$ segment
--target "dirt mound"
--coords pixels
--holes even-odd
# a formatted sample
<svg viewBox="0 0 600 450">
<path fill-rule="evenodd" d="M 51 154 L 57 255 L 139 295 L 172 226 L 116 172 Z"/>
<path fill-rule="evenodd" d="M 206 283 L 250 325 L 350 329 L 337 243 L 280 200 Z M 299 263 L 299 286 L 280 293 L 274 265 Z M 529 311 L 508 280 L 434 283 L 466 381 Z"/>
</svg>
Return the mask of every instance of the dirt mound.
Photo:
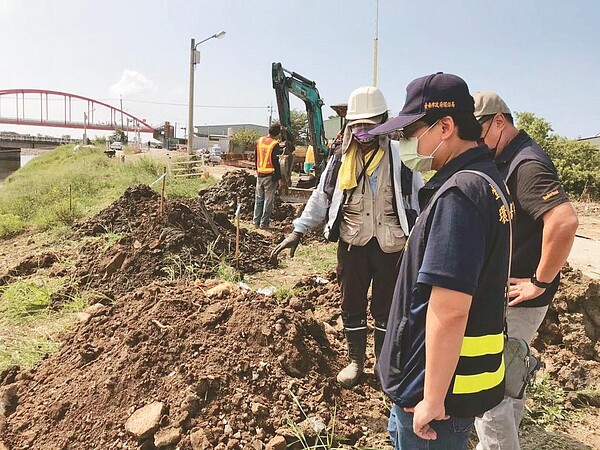
<svg viewBox="0 0 600 450">
<path fill-rule="evenodd" d="M 340 306 L 320 307 L 321 319 L 316 319 L 315 310 L 300 299 L 286 303 L 228 286 L 223 295 L 209 298 L 209 290 L 178 285 L 155 284 L 128 294 L 112 307 L 95 305 L 68 337 L 60 351 L 41 363 L 34 371 L 14 375 L 14 371 L 4 375 L 5 390 L 11 390 L 17 408 L 4 419 L 0 413 L 0 435 L 11 450 L 28 449 L 153 448 L 179 449 L 261 449 L 279 433 L 292 443 L 290 424 L 297 424 L 309 434 L 310 430 L 335 427 L 335 434 L 348 443 L 366 442 L 366 430 L 384 432 L 386 423 L 386 413 L 373 381 L 353 391 L 340 390 L 333 377 L 345 362 L 333 345 L 341 334 L 341 329 L 323 324 L 322 319 L 334 323 Z"/>
<path fill-rule="evenodd" d="M 240 217 L 245 220 L 253 220 L 254 205 L 256 181 L 256 176 L 251 174 L 245 170 L 236 170 L 227 173 L 223 176 L 220 182 L 209 189 L 200 192 L 199 194 L 209 208 L 215 212 L 221 212 L 231 217 L 235 214 L 238 195 L 241 204 Z M 276 195 L 274 205 L 271 221 L 289 221 L 295 216 L 295 210 L 292 205 L 283 203 L 279 195 Z"/>
<path fill-rule="evenodd" d="M 78 226 L 78 233 L 89 236 L 98 236 L 109 232 L 122 235 L 116 242 L 106 248 L 106 241 L 92 240 L 82 247 L 77 265 L 77 277 L 82 285 L 98 290 L 110 298 L 148 284 L 157 279 L 193 279 L 213 276 L 225 262 L 244 273 L 251 273 L 271 267 L 270 251 L 279 236 L 270 237 L 244 230 L 240 230 L 240 260 L 234 259 L 236 235 L 235 228 L 222 213 L 205 215 L 197 200 L 165 201 L 165 214 L 160 214 L 160 197 L 146 185 L 130 187 L 117 201 L 95 217 Z"/>
<path fill-rule="evenodd" d="M 534 342 L 534 347 L 540 351 L 548 372 L 567 390 L 600 389 L 600 282 L 591 280 L 579 271 L 567 266 L 562 271 L 561 285 Z"/>
<path fill-rule="evenodd" d="M 55 253 L 43 253 L 38 255 L 32 255 L 25 258 L 14 267 L 7 271 L 4 275 L 0 275 L 0 286 L 9 283 L 12 278 L 26 276 L 30 275 L 36 272 L 40 269 L 50 267 L 60 259 Z"/>
</svg>

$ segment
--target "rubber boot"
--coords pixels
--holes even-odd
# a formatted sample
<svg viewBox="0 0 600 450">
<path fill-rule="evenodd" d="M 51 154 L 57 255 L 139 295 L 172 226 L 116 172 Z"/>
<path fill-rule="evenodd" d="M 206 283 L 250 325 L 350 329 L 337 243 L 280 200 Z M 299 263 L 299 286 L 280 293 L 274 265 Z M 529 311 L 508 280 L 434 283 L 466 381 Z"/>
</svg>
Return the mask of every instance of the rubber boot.
<svg viewBox="0 0 600 450">
<path fill-rule="evenodd" d="M 383 345 L 384 340 L 386 331 L 386 325 L 387 324 L 375 321 L 374 338 L 374 350 L 376 358 L 376 362 L 374 368 L 375 377 L 378 378 L 378 363 Z"/>
<path fill-rule="evenodd" d="M 384 340 L 386 332 L 386 324 L 379 322 L 375 322 L 374 337 L 374 349 L 377 362 L 379 359 Z"/>
<path fill-rule="evenodd" d="M 367 336 L 366 317 L 351 317 L 343 315 L 344 329 L 347 342 L 350 364 L 340 371 L 337 377 L 337 381 L 345 388 L 349 389 L 357 385 L 364 370 Z"/>
</svg>

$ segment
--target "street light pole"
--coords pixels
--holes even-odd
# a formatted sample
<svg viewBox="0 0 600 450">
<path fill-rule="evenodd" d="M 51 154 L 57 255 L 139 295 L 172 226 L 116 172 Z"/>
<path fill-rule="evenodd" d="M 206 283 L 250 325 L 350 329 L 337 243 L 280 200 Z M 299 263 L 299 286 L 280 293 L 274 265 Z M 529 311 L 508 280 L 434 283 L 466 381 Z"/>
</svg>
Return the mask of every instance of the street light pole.
<svg viewBox="0 0 600 450">
<path fill-rule="evenodd" d="M 377 75 L 378 53 L 378 26 L 379 4 L 379 0 L 375 0 L 375 27 L 374 44 L 373 77 L 373 86 L 377 86 Z"/>
<path fill-rule="evenodd" d="M 217 33 L 197 43 L 196 43 L 194 38 L 191 39 L 190 56 L 189 84 L 188 127 L 188 153 L 189 155 L 193 154 L 193 148 L 194 128 L 193 123 L 194 119 L 193 115 L 194 113 L 193 109 L 194 103 L 194 75 L 195 65 L 200 62 L 200 52 L 196 50 L 197 46 L 213 38 L 219 39 L 225 36 L 225 31 L 221 31 Z"/>
</svg>

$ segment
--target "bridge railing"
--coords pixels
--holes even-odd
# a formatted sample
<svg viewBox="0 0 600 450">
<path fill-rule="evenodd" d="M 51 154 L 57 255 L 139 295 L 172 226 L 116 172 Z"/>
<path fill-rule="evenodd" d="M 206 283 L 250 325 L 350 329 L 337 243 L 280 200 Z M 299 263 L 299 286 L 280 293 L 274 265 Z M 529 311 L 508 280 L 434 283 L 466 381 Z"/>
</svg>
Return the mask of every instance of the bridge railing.
<svg viewBox="0 0 600 450">
<path fill-rule="evenodd" d="M 6 134 L 0 133 L 0 140 L 7 141 L 15 141 L 24 142 L 22 141 L 31 142 L 41 142 L 60 143 L 62 144 L 79 142 L 81 139 L 65 138 L 61 138 L 49 136 L 40 136 L 22 135 L 18 135 Z"/>
</svg>

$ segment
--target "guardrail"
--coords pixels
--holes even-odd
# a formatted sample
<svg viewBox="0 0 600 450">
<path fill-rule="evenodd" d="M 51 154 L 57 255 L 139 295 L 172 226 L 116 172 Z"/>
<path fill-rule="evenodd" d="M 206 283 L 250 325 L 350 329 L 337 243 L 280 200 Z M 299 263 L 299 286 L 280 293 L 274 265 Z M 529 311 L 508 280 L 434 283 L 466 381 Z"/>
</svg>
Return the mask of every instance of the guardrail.
<svg viewBox="0 0 600 450">
<path fill-rule="evenodd" d="M 25 142 L 49 142 L 54 143 L 65 144 L 79 142 L 81 139 L 64 138 L 60 138 L 48 136 L 42 136 L 20 135 L 4 134 L 0 133 L 0 140 L 6 141 Z"/>
<path fill-rule="evenodd" d="M 168 155 L 167 165 L 168 173 L 174 177 L 193 177 L 202 176 L 205 171 L 205 159 L 203 155 L 186 155 L 176 156 Z"/>
</svg>

